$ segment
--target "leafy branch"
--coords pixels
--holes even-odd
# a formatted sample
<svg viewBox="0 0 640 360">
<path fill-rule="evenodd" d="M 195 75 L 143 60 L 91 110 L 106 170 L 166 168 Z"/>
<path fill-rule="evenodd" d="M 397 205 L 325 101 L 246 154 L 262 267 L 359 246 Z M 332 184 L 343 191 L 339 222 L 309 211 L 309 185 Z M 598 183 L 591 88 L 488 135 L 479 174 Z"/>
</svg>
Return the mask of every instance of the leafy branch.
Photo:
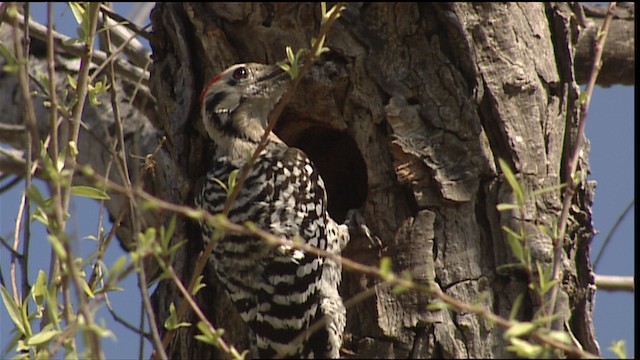
<svg viewBox="0 0 640 360">
<path fill-rule="evenodd" d="M 81 170 L 87 177 L 98 184 L 106 186 L 113 191 L 132 197 L 137 197 L 142 200 L 147 208 L 157 211 L 169 211 L 191 219 L 195 221 L 203 221 L 220 232 L 230 234 L 259 237 L 272 247 L 283 246 L 301 250 L 308 253 L 331 259 L 342 264 L 345 269 L 373 276 L 382 280 L 383 284 L 376 285 L 393 286 L 399 291 L 413 290 L 425 293 L 441 301 L 430 306 L 429 310 L 450 309 L 460 312 L 472 313 L 480 316 L 489 321 L 507 329 L 505 336 L 516 339 L 513 343 L 517 344 L 519 349 L 528 349 L 521 354 L 538 355 L 542 349 L 520 338 L 529 336 L 544 344 L 563 351 L 568 354 L 581 358 L 596 358 L 597 356 L 572 345 L 571 340 L 566 333 L 549 330 L 542 326 L 545 320 L 530 322 L 521 322 L 514 320 L 515 313 L 508 320 L 493 313 L 483 305 L 470 304 L 458 300 L 444 293 L 436 287 L 416 283 L 407 276 L 400 274 L 396 274 L 391 270 L 389 261 L 382 260 L 380 267 L 368 266 L 301 242 L 278 237 L 248 222 L 243 225 L 231 222 L 225 215 L 221 214 L 214 215 L 200 209 L 195 209 L 187 206 L 174 204 L 158 198 L 138 188 L 128 189 L 112 182 L 96 173 L 91 169 L 86 167 Z M 191 292 L 180 290 L 185 297 L 190 296 Z M 191 306 L 198 307 L 194 302 Z M 199 316 L 203 323 L 207 323 Z"/>
</svg>

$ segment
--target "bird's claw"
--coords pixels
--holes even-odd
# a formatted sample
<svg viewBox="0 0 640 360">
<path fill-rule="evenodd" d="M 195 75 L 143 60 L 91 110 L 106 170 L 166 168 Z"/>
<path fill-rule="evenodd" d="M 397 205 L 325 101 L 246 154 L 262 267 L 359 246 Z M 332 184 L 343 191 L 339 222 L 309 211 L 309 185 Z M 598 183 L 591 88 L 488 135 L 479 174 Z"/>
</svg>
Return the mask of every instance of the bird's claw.
<svg viewBox="0 0 640 360">
<path fill-rule="evenodd" d="M 372 236 L 370 230 L 366 224 L 366 221 L 362 209 L 350 209 L 347 213 L 344 223 L 348 228 L 351 234 L 358 234 L 365 237 L 370 241 L 373 246 L 377 247 L 381 247 L 381 243 L 380 238 Z"/>
</svg>

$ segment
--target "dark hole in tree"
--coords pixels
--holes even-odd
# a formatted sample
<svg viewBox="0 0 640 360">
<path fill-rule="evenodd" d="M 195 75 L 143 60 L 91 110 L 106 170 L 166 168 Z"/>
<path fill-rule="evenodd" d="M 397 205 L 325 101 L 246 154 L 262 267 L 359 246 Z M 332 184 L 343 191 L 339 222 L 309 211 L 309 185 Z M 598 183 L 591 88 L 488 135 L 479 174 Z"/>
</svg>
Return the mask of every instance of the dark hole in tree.
<svg viewBox="0 0 640 360">
<path fill-rule="evenodd" d="M 298 122 L 296 128 L 290 127 L 291 123 L 286 121 L 279 122 L 276 132 L 288 145 L 303 150 L 315 165 L 324 181 L 328 199 L 328 210 L 332 218 L 339 223 L 343 223 L 349 210 L 362 207 L 366 201 L 367 193 L 367 173 L 365 163 L 355 142 L 349 135 L 343 132 L 325 127 L 315 126 L 299 126 L 304 123 Z"/>
</svg>

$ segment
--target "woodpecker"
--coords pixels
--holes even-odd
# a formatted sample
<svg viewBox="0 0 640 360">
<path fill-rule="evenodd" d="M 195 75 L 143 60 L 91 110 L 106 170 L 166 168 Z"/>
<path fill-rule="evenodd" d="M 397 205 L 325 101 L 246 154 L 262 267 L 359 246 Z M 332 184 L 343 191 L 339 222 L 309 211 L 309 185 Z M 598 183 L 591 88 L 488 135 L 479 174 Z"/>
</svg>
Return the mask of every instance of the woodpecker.
<svg viewBox="0 0 640 360">
<path fill-rule="evenodd" d="M 250 329 L 251 348 L 254 358 L 338 358 L 346 319 L 346 311 L 337 289 L 341 279 L 341 264 L 337 261 L 290 247 L 269 245 L 261 238 L 241 235 L 225 234 L 216 244 L 209 260 L 239 313 Z M 327 213 L 327 198 L 324 183 L 312 161 L 299 149 L 287 146 L 275 133 L 269 133 L 266 147 L 259 153 L 228 215 L 232 222 L 240 224 L 250 221 L 260 228 L 282 238 L 302 241 L 319 249 L 338 255 L 350 239 L 347 225 L 336 223 Z M 200 99 L 201 117 L 209 137 L 217 145 L 213 164 L 195 198 L 195 205 L 213 214 L 221 213 L 229 192 L 225 187 L 232 173 L 239 171 L 257 147 L 266 130 L 269 115 L 287 88 L 291 77 L 279 67 L 254 63 L 233 65 L 213 78 L 203 90 Z M 214 229 L 201 221 L 202 234 L 205 244 L 211 240 Z"/>
</svg>

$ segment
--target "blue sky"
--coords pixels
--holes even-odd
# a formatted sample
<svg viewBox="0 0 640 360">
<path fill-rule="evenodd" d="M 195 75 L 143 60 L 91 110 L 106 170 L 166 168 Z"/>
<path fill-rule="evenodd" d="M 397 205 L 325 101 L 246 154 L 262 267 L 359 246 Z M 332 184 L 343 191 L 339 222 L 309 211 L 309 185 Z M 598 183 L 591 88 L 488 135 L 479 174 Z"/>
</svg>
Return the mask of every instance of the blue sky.
<svg viewBox="0 0 640 360">
<path fill-rule="evenodd" d="M 586 132 L 591 145 L 590 163 L 591 167 L 590 179 L 598 181 L 593 209 L 594 223 L 599 232 L 594 238 L 592 246 L 592 260 L 600 247 L 605 237 L 620 214 L 634 198 L 635 155 L 634 146 L 634 87 L 615 86 L 607 89 L 597 87 L 592 98 Z M 635 315 L 634 294 L 627 293 L 598 291 L 596 297 L 595 318 L 596 333 L 605 358 L 614 356 L 606 348 L 615 340 L 624 339 L 627 344 L 627 354 L 634 355 L 634 321 Z M 634 222 L 635 205 L 620 225 L 598 264 L 596 273 L 606 275 L 634 275 L 635 264 Z M 70 211 L 72 215 L 68 228 L 70 232 L 77 241 L 76 246 L 85 255 L 95 249 L 95 242 L 82 239 L 97 232 L 98 218 L 98 206 L 96 202 L 76 197 L 72 203 Z M 103 319 L 116 336 L 118 340 L 104 339 L 103 350 L 109 359 L 125 359 L 137 357 L 137 336 L 112 319 L 104 306 L 98 313 L 97 319 Z M 140 308 L 131 304 L 140 304 L 136 278 L 130 277 L 121 284 L 126 291 L 111 294 L 111 303 L 118 313 L 134 324 L 139 323 Z M 48 269 L 49 257 L 49 245 L 45 240 L 46 236 L 41 226 L 35 225 L 33 234 L 34 244 L 30 254 L 33 265 L 30 270 L 31 281 L 35 280 L 38 268 Z M 20 196 L 17 190 L 0 196 L 0 235 L 11 237 Z M 67 10 L 64 17 L 59 16 L 64 8 L 64 4 L 56 4 L 57 30 L 70 35 L 75 34 L 75 25 Z M 4 350 L 10 338 L 9 333 L 13 325 L 4 308 L 0 312 L 0 351 Z M 111 264 L 124 253 L 118 245 L 109 247 L 105 259 L 106 264 Z M 32 3 L 34 18 L 44 24 L 44 3 Z M 0 262 L 4 276 L 8 277 L 9 257 L 5 249 L 0 249 Z M 117 13 L 127 15 L 132 8 L 131 3 L 114 3 Z M 105 229 L 109 229 L 110 224 L 104 224 Z M 144 356 L 149 357 L 149 349 Z"/>
</svg>

